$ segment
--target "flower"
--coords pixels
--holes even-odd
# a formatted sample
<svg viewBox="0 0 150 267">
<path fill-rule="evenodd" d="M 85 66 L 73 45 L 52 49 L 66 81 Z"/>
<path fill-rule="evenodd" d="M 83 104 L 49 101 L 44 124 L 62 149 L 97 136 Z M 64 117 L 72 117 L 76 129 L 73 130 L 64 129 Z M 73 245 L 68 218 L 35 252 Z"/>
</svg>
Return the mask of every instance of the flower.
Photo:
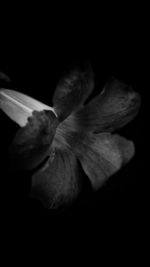
<svg viewBox="0 0 150 267">
<path fill-rule="evenodd" d="M 79 195 L 81 182 L 78 161 L 79 160 L 85 173 L 90 180 L 92 187 L 96 190 L 100 188 L 108 179 L 112 175 L 116 172 L 133 157 L 135 151 L 133 142 L 126 139 L 113 132 L 130 122 L 137 114 L 139 110 L 141 100 L 139 94 L 133 91 L 132 88 L 119 81 L 113 79 L 107 83 L 102 92 L 97 95 L 92 101 L 85 102 L 94 89 L 94 74 L 90 65 L 86 68 L 76 68 L 72 69 L 61 79 L 56 88 L 53 98 L 53 108 L 46 105 L 30 97 L 16 91 L 5 89 L 0 89 L 0 107 L 7 115 L 21 126 L 14 139 L 10 149 L 10 153 L 13 167 L 23 170 L 28 170 L 35 169 L 32 179 L 32 196 L 41 200 L 46 207 L 51 208 L 56 208 L 75 199 Z"/>
</svg>

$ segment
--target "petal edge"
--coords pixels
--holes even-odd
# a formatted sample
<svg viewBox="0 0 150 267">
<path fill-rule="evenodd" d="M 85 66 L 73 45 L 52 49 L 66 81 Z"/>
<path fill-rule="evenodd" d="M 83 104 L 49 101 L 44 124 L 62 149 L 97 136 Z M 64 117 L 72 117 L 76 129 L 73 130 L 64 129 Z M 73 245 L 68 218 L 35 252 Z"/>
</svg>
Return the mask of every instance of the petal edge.
<svg viewBox="0 0 150 267">
<path fill-rule="evenodd" d="M 133 142 L 129 141 L 124 138 L 117 135 L 112 135 L 108 133 L 100 133 L 102 134 L 92 135 L 88 136 L 84 141 L 80 143 L 76 149 L 77 158 L 78 157 L 85 172 L 89 178 L 94 189 L 96 190 L 100 188 L 108 179 L 108 178 L 114 174 L 125 164 L 133 157 L 135 151 Z"/>
</svg>

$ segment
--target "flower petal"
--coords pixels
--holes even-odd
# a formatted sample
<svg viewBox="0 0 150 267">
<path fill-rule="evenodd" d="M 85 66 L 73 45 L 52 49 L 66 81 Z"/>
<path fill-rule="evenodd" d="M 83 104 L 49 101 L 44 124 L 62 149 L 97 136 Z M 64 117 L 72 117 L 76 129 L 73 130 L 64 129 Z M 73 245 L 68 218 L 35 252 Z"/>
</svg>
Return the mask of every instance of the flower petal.
<svg viewBox="0 0 150 267">
<path fill-rule="evenodd" d="M 106 131 L 110 132 L 115 130 L 125 125 L 134 118 L 139 110 L 140 104 L 140 98 L 139 94 L 135 92 L 128 86 L 114 79 L 107 84 L 101 94 L 96 97 L 83 108 L 75 114 L 77 120 L 80 127 L 93 131 L 97 133 Z"/>
<path fill-rule="evenodd" d="M 51 151 L 49 158 L 42 168 L 35 173 L 32 178 L 32 192 L 31 196 L 32 196 L 42 201 L 45 207 L 50 208 L 57 208 L 62 205 L 66 203 L 67 204 L 77 196 L 79 192 L 79 188 L 78 179 L 79 178 L 78 171 L 77 162 L 75 157 L 71 151 L 67 150 L 62 150 L 54 148 Z"/>
<path fill-rule="evenodd" d="M 92 91 L 94 87 L 94 75 L 90 65 L 87 67 L 83 69 L 78 69 L 76 68 L 68 72 L 60 81 L 58 85 L 54 94 L 53 99 L 54 108 L 58 116 L 60 121 L 64 120 L 70 114 L 75 110 L 77 110 L 81 104 L 85 101 Z"/>
<path fill-rule="evenodd" d="M 118 135 L 112 135 L 109 133 L 99 133 L 101 134 L 90 135 L 81 141 L 76 142 L 76 154 L 80 161 L 85 172 L 89 178 L 91 182 L 94 189 L 100 188 L 109 177 L 115 173 L 126 163 L 133 157 L 134 153 L 134 145 L 132 141 L 129 141 L 122 137 Z"/>
<path fill-rule="evenodd" d="M 10 149 L 10 153 L 12 164 L 15 169 L 25 170 L 34 168 L 45 159 L 48 155 L 53 138 L 55 134 L 57 125 L 58 125 L 58 121 L 56 117 L 52 111 L 34 111 L 32 116 L 28 118 L 28 122 L 26 126 L 20 128 L 15 137 Z"/>
</svg>

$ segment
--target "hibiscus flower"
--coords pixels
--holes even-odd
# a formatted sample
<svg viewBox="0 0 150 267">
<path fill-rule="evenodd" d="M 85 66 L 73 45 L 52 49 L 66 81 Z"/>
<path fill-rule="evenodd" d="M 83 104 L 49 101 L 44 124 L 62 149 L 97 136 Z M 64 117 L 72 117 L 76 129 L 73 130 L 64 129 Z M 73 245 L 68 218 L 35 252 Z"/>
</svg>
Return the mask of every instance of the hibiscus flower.
<svg viewBox="0 0 150 267">
<path fill-rule="evenodd" d="M 139 94 L 133 91 L 131 87 L 115 79 L 113 79 L 106 84 L 104 88 L 93 100 L 87 101 L 94 88 L 94 74 L 90 65 L 86 68 L 75 68 L 66 73 L 57 85 L 53 98 L 53 107 L 44 104 L 28 96 L 13 90 L 0 88 L 0 108 L 13 120 L 21 126 L 16 135 L 10 149 L 10 154 L 13 168 L 21 170 L 35 170 L 32 179 L 32 196 L 41 200 L 46 207 L 51 208 L 56 208 L 62 205 L 69 203 L 77 197 L 80 191 L 81 186 L 80 167 L 77 161 L 80 161 L 82 168 L 89 179 L 94 190 L 98 190 L 106 181 L 134 156 L 135 151 L 133 142 L 126 139 L 113 132 L 122 127 L 132 120 L 138 113 L 140 105 L 140 98 Z"/>
</svg>

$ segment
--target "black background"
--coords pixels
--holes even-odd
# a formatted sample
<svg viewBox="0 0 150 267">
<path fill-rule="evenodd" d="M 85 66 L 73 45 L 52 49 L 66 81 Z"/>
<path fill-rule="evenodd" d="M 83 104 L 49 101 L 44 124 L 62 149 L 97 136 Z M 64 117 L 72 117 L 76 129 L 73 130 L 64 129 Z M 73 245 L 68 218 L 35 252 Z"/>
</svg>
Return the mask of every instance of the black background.
<svg viewBox="0 0 150 267">
<path fill-rule="evenodd" d="M 2 29 L 1 38 L 0 70 L 8 74 L 13 82 L 9 85 L 20 91 L 32 96 L 37 99 L 51 105 L 51 98 L 60 76 L 64 69 L 70 64 L 75 63 L 79 64 L 89 59 L 95 73 L 95 93 L 102 89 L 106 82 L 113 76 L 132 86 L 137 91 L 141 94 L 143 103 L 146 98 L 147 88 L 144 84 L 147 76 L 147 41 L 146 16 L 142 16 L 129 8 L 125 12 L 121 11 L 108 11 L 106 7 L 104 10 L 91 10 L 86 14 L 86 8 L 80 15 L 68 12 L 67 16 L 62 13 L 61 15 L 56 13 L 56 17 L 51 17 L 51 13 L 34 14 L 36 18 L 33 17 L 33 12 L 27 17 L 21 13 L 15 22 L 13 17 L 8 24 L 7 29 Z M 145 194 L 145 174 L 144 145 L 145 141 L 144 112 L 144 105 L 142 105 L 139 114 L 136 119 L 118 132 L 122 135 L 134 141 L 136 149 L 136 153 L 132 161 L 109 180 L 107 184 L 96 193 L 92 192 L 87 178 L 83 172 L 84 189 L 78 200 L 65 211 L 48 211 L 43 208 L 40 202 L 30 199 L 28 195 L 30 190 L 31 174 L 13 175 L 9 168 L 7 151 L 9 146 L 18 127 L 0 111 L 0 151 L 1 185 L 0 189 L 1 193 L 1 213 L 6 218 L 22 218 L 29 220 L 34 217 L 45 216 L 55 220 L 55 218 L 75 218 L 76 222 L 85 217 L 92 221 L 95 220 L 105 224 L 110 222 L 119 225 L 122 221 L 126 225 L 134 225 L 143 216 L 144 204 L 143 197 Z M 3 82 L 3 86 L 10 87 Z M 3 25 L 7 26 L 3 20 Z"/>
</svg>

